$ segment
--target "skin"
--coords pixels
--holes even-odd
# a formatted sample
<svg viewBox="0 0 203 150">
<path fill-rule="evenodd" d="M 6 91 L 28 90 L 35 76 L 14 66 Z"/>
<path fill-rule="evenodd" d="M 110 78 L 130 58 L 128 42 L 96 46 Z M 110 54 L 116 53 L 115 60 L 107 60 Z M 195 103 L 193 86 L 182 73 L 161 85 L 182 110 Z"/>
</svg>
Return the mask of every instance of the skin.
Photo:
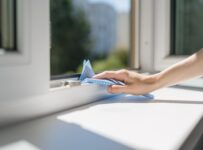
<svg viewBox="0 0 203 150">
<path fill-rule="evenodd" d="M 108 92 L 113 93 L 137 94 L 135 95 L 145 94 L 154 91 L 161 88 L 174 85 L 189 79 L 201 77 L 203 76 L 203 49 L 201 49 L 201 50 L 184 60 L 180 62 L 175 64 L 159 73 L 151 75 L 145 75 L 137 73 L 133 71 L 126 70 L 110 71 L 106 71 L 101 73 L 94 76 L 94 78 L 101 79 L 113 79 L 122 81 L 127 85 L 121 86 L 123 85 L 115 85 L 108 87 Z"/>
</svg>

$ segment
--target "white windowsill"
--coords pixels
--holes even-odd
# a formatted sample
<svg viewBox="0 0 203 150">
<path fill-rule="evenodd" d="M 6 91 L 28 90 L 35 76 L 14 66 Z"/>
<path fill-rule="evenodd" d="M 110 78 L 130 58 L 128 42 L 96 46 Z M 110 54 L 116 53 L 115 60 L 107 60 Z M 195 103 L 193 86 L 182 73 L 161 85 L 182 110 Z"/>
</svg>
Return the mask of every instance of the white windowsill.
<svg viewBox="0 0 203 150">
<path fill-rule="evenodd" d="M 105 149 L 123 149 L 127 150 L 132 149 L 174 149 L 178 149 L 188 139 L 191 141 L 185 143 L 185 148 L 189 149 L 194 146 L 200 136 L 203 132 L 203 128 L 199 128 L 195 135 L 193 133 L 193 138 L 188 138 L 203 116 L 203 92 L 186 89 L 178 89 L 171 87 L 154 92 L 155 100 L 150 102 L 144 102 L 128 101 L 120 99 L 116 100 L 107 100 L 94 103 L 81 107 L 76 108 L 68 111 L 16 125 L 0 130 L 0 148 L 12 148 L 25 147 L 28 149 L 62 149 L 98 149 L 96 150 Z"/>
<path fill-rule="evenodd" d="M 195 88 L 198 89 L 196 88 L 202 89 L 203 92 L 203 78 L 197 78 L 199 79 L 195 79 L 187 81 L 183 83 L 179 84 L 179 86 L 182 86 L 187 87 L 193 89 L 191 88 Z"/>
</svg>

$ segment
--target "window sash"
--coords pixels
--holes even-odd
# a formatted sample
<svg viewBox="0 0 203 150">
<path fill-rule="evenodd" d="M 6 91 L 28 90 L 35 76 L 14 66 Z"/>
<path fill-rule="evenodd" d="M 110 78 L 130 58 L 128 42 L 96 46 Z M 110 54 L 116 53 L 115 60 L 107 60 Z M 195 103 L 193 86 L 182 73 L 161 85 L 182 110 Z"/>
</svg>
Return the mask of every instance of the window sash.
<svg viewBox="0 0 203 150">
<path fill-rule="evenodd" d="M 171 20 L 170 16 L 171 14 L 171 1 L 169 0 L 156 0 L 152 1 L 144 0 L 138 0 L 140 4 L 139 15 L 139 36 L 140 66 L 142 71 L 152 72 L 152 73 L 164 70 L 166 68 L 188 57 L 189 56 L 177 56 L 171 55 Z M 202 78 L 198 79 L 197 79 L 180 84 L 180 86 L 185 86 L 189 87 L 194 90 L 195 90 L 196 87 L 202 89 L 202 86 L 197 85 L 196 83 L 202 83 Z"/>
<path fill-rule="evenodd" d="M 140 23 L 139 28 L 139 41 L 140 47 L 139 45 L 140 55 L 140 65 L 141 69 L 145 71 L 152 72 L 160 71 L 172 65 L 173 64 L 186 58 L 188 56 L 179 56 L 171 55 L 171 0 L 154 0 L 153 2 L 146 0 L 139 0 L 140 4 L 139 19 Z"/>
<path fill-rule="evenodd" d="M 16 27 L 15 18 L 15 10 L 16 5 L 15 4 L 15 0 L 0 0 L 0 29 L 1 33 L 0 44 L 0 48 L 4 49 L 5 50 L 14 50 L 16 46 L 15 45 L 15 25 Z"/>
</svg>

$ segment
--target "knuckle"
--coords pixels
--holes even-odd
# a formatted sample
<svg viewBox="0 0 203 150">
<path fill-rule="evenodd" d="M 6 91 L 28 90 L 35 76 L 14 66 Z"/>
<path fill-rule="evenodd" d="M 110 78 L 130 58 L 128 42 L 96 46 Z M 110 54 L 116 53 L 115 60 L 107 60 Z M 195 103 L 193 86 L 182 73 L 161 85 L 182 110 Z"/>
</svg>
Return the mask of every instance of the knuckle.
<svg viewBox="0 0 203 150">
<path fill-rule="evenodd" d="M 127 70 L 125 69 L 121 69 L 121 72 L 127 72 Z"/>
<path fill-rule="evenodd" d="M 109 75 L 111 73 L 108 71 L 104 71 L 103 74 L 105 75 Z"/>
<path fill-rule="evenodd" d="M 129 71 L 125 69 L 122 69 L 121 72 L 124 76 L 128 76 L 129 75 Z"/>
<path fill-rule="evenodd" d="M 106 77 L 110 77 L 114 75 L 114 71 L 105 71 L 104 74 Z"/>
</svg>

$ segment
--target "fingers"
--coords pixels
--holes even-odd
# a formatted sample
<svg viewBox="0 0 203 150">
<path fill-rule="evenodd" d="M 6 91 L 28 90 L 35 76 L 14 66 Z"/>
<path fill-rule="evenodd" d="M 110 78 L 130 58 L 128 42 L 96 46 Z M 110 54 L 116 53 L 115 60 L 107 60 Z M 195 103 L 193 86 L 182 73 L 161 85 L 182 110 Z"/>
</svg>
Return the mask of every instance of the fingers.
<svg viewBox="0 0 203 150">
<path fill-rule="evenodd" d="M 121 70 L 117 71 L 106 71 L 101 73 L 94 76 L 94 78 L 101 79 L 105 79 L 105 78 L 109 79 L 113 79 L 122 81 L 126 81 L 126 80 L 128 77 L 128 71 L 126 70 Z"/>
<path fill-rule="evenodd" d="M 151 90 L 149 90 L 141 89 L 141 90 L 137 88 L 134 88 L 128 85 L 124 86 L 120 85 L 113 85 L 109 87 L 108 88 L 108 92 L 114 94 L 130 94 L 137 95 L 141 95 L 151 92 Z"/>
<path fill-rule="evenodd" d="M 113 86 L 108 87 L 108 92 L 114 94 L 128 93 L 129 93 L 128 90 L 127 86 L 117 85 L 111 85 Z"/>
<path fill-rule="evenodd" d="M 115 77 L 115 73 L 117 72 L 113 71 L 105 71 L 103 72 L 98 74 L 93 77 L 93 78 L 102 79 L 107 78 L 111 78 Z"/>
</svg>

